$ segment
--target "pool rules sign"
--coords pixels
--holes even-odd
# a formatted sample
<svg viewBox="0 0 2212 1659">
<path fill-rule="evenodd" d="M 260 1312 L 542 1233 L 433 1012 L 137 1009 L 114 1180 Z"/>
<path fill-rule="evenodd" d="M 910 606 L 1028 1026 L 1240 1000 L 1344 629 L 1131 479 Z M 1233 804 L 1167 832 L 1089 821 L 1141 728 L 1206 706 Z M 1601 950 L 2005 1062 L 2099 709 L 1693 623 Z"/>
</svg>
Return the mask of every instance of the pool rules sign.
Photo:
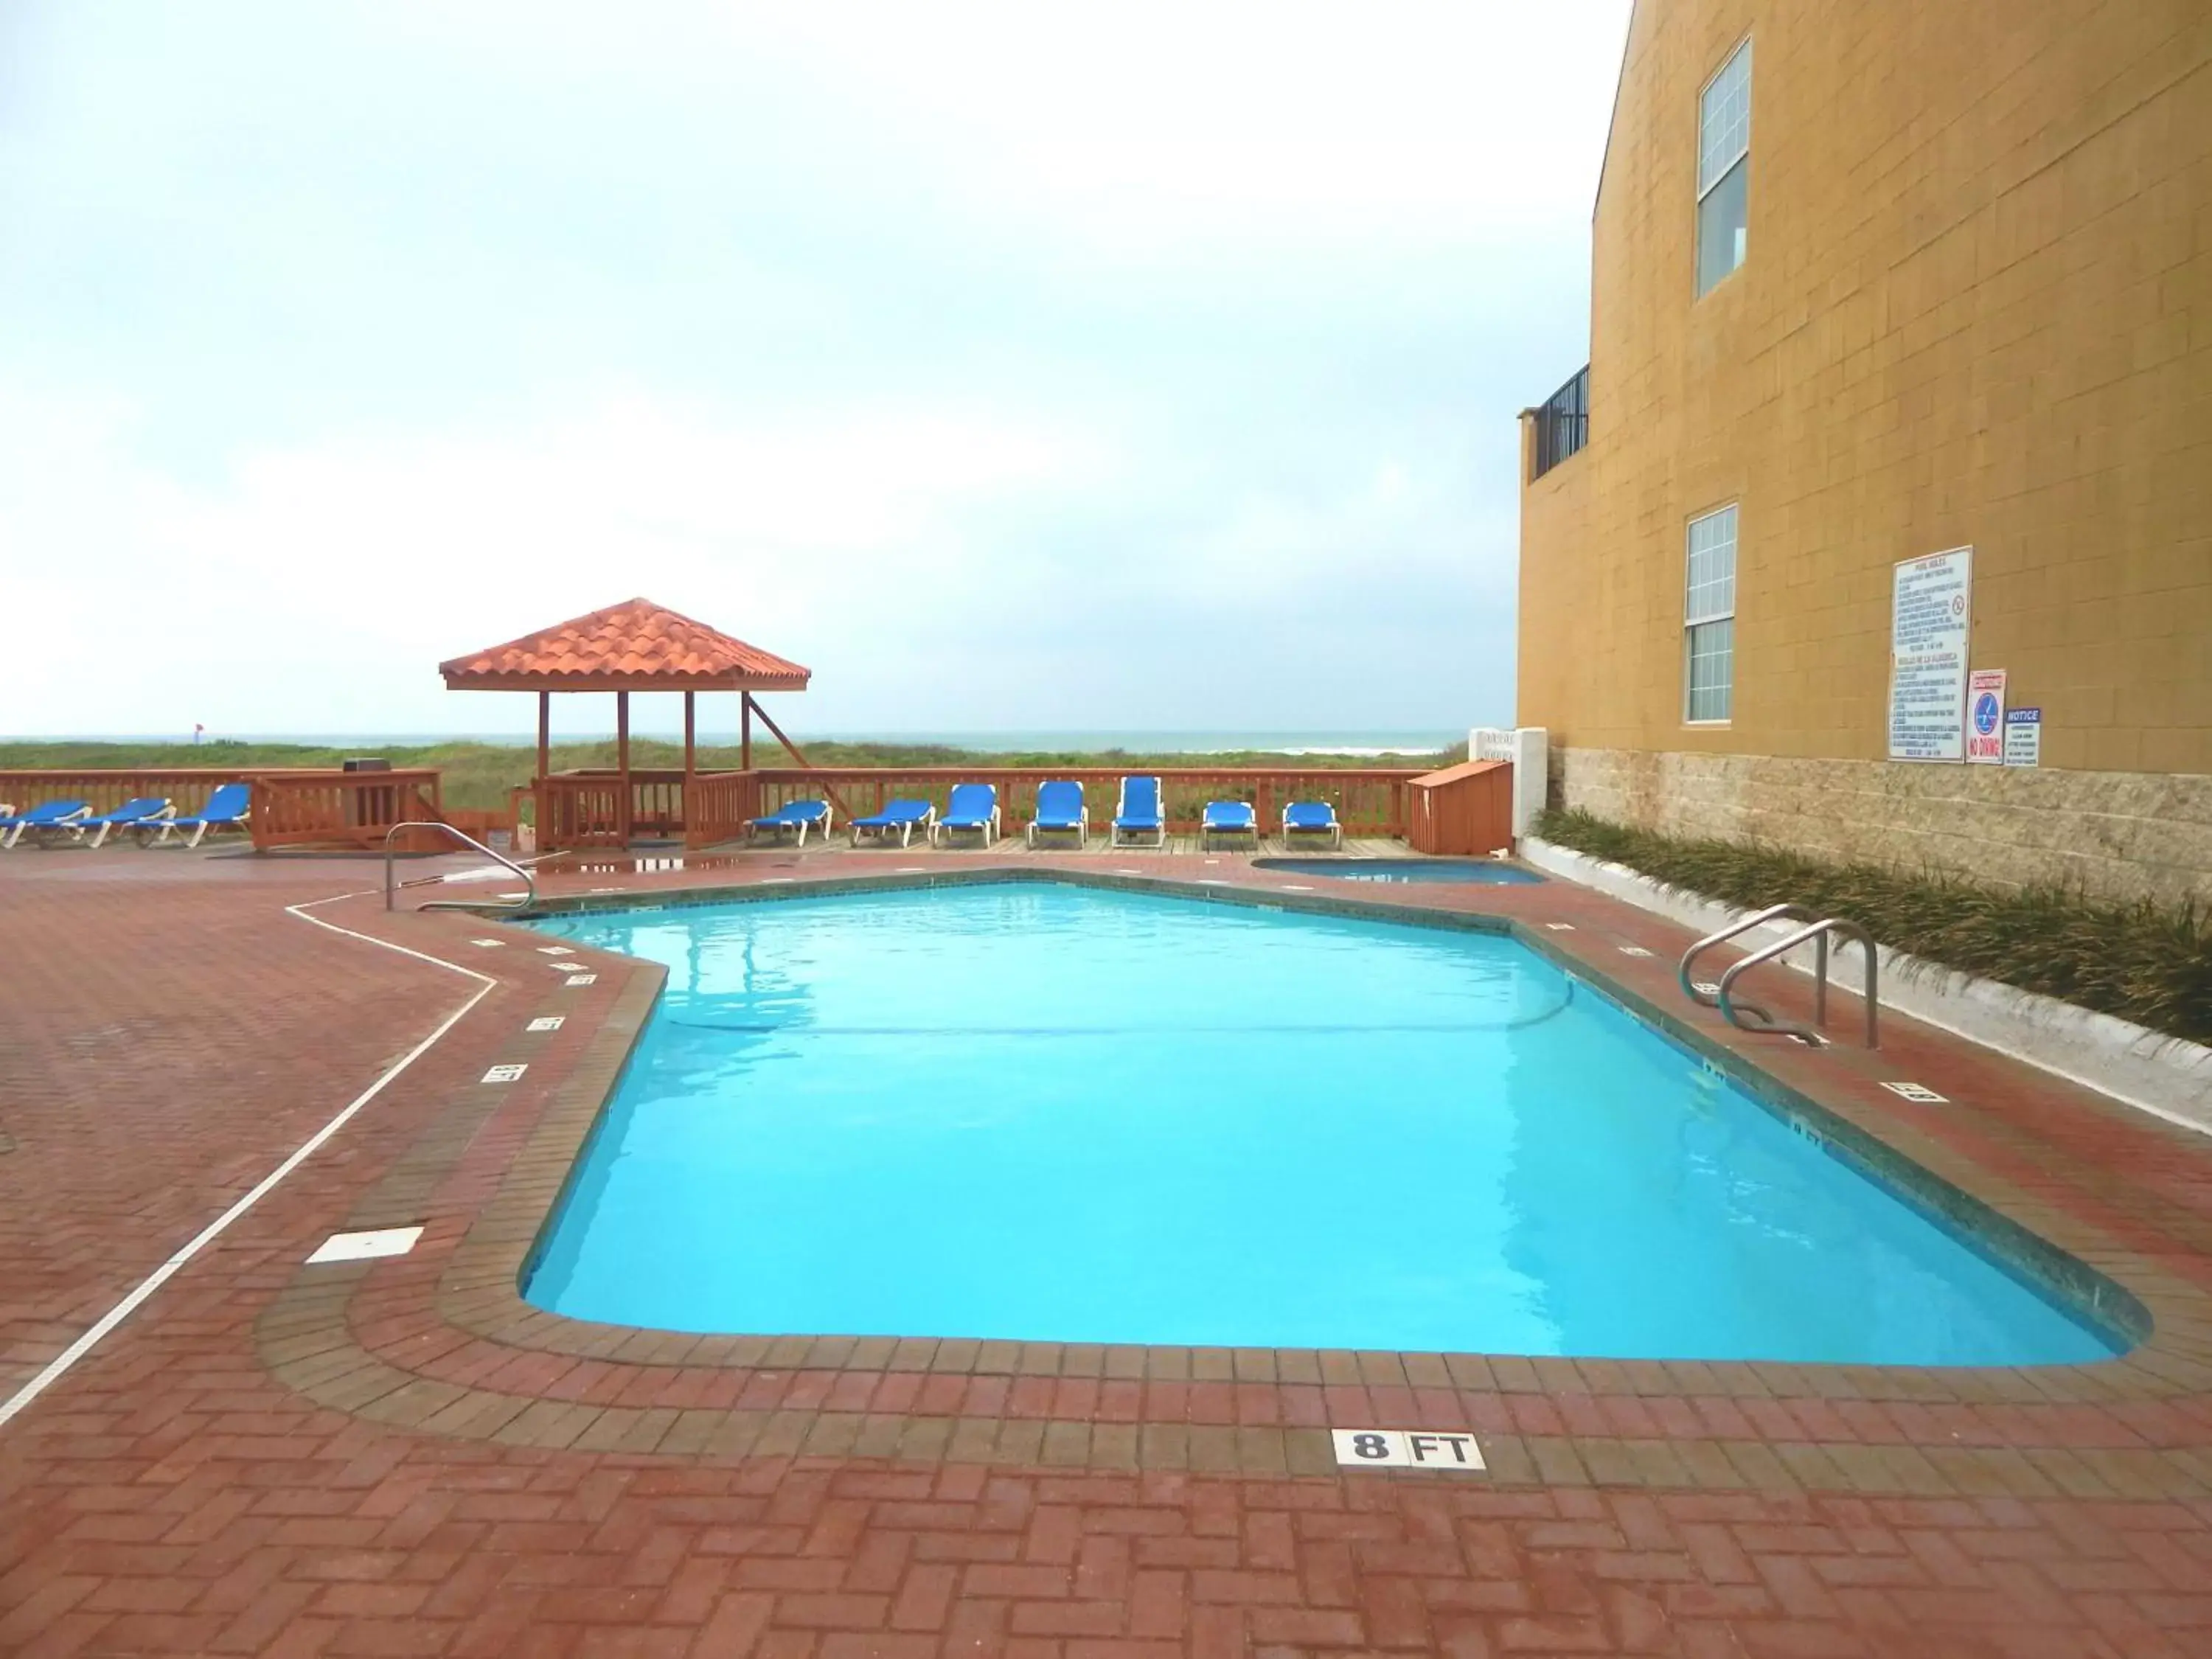
<svg viewBox="0 0 2212 1659">
<path fill-rule="evenodd" d="M 1893 573 L 1888 757 L 1903 761 L 1960 762 L 1965 758 L 1972 548 L 1963 547 L 1895 564 Z"/>
</svg>

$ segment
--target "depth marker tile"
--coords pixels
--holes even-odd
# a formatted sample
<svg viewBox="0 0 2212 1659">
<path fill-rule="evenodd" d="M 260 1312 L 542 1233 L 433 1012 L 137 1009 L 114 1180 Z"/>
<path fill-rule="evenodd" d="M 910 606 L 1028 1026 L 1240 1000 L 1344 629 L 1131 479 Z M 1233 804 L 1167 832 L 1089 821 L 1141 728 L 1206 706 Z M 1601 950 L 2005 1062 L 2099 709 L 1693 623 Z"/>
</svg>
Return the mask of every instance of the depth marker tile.
<svg viewBox="0 0 2212 1659">
<path fill-rule="evenodd" d="M 537 947 L 539 953 L 551 957 L 557 957 L 576 954 L 571 946 L 556 945 Z"/>
<path fill-rule="evenodd" d="M 573 975 L 565 981 L 565 985 L 571 988 L 592 985 L 596 981 L 597 975 L 593 973 L 586 973 Z"/>
<path fill-rule="evenodd" d="M 531 1032 L 546 1032 L 558 1030 L 562 1027 L 565 1017 L 557 1015 L 536 1018 L 527 1023 L 526 1030 Z"/>
<path fill-rule="evenodd" d="M 509 1063 L 492 1066 L 483 1075 L 481 1081 L 486 1084 L 505 1084 L 519 1079 L 527 1070 L 527 1063 Z"/>
<path fill-rule="evenodd" d="M 1917 1083 L 1906 1081 L 1883 1081 L 1881 1086 L 1903 1098 L 1920 1103 L 1948 1103 L 1948 1098 Z"/>
<path fill-rule="evenodd" d="M 405 1255 L 411 1250 L 425 1229 L 420 1224 L 404 1227 L 339 1233 L 331 1236 L 307 1260 L 309 1264 L 368 1260 Z"/>
</svg>

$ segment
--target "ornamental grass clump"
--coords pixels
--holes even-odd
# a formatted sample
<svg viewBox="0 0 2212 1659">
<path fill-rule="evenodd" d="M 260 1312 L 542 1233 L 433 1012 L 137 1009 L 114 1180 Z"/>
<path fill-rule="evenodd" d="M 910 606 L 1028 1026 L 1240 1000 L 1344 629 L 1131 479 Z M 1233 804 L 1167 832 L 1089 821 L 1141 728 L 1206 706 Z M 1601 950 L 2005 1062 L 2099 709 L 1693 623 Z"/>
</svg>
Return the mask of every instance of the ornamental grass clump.
<svg viewBox="0 0 2212 1659">
<path fill-rule="evenodd" d="M 1626 865 L 1663 884 L 1747 908 L 1788 900 L 1856 922 L 1883 945 L 1942 965 L 2121 1018 L 2167 1035 L 2212 1044 L 2212 911 L 2191 900 L 2171 905 L 2098 900 L 2071 886 L 2043 884 L 2007 891 L 1980 886 L 1947 872 L 1829 862 L 1765 844 L 1680 838 L 1613 823 L 1582 811 L 1546 812 L 1536 827 L 1542 838 L 1592 856 Z"/>
</svg>

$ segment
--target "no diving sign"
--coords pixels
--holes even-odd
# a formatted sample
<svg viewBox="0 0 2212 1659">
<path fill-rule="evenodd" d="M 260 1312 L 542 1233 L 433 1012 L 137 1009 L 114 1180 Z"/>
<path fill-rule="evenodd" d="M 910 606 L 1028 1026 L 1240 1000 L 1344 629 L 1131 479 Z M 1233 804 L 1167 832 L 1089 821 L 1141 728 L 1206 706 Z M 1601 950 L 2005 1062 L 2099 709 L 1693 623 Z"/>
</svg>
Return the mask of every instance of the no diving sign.
<svg viewBox="0 0 2212 1659">
<path fill-rule="evenodd" d="M 1336 1460 L 1340 1466 L 1403 1467 L 1475 1473 L 1486 1468 L 1476 1438 L 1472 1432 L 1333 1429 Z"/>
</svg>

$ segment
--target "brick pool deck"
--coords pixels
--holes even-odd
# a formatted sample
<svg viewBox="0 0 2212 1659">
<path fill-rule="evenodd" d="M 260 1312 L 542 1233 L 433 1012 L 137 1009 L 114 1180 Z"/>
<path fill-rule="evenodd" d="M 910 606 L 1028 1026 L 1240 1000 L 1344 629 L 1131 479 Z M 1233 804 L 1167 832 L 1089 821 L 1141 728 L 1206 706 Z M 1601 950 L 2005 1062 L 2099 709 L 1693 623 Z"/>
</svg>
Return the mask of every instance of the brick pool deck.
<svg viewBox="0 0 2212 1659">
<path fill-rule="evenodd" d="M 653 966 L 579 949 L 592 983 L 571 988 L 532 935 L 465 915 L 383 912 L 373 862 L 112 849 L 0 857 L 0 1399 L 5 1398 L 479 990 L 491 984 L 465 1018 L 0 1431 L 0 1653 L 1133 1656 L 1338 1651 L 1729 1655 L 2161 1656 L 2212 1652 L 2212 1145 L 1898 1017 L 1875 1056 L 1848 1045 L 1856 1003 L 1838 998 L 1836 1046 L 1818 1051 L 1727 1033 L 1672 988 L 1681 930 L 1571 885 L 1395 890 L 1390 902 L 1501 918 L 1680 1026 L 1718 1065 L 1751 1055 L 1817 1133 L 1917 1165 L 2124 1287 L 2156 1322 L 2142 1348 L 2100 1366 L 1957 1370 L 818 1339 L 699 1339 L 611 1329 L 537 1314 L 516 1297 L 514 1273 L 659 984 Z M 548 898 L 1006 867 L 1274 889 L 1284 903 L 1315 902 L 1330 884 L 1182 854 L 809 853 L 676 869 L 586 869 L 545 881 Z M 1492 1466 L 1486 1475 L 1337 1470 L 1329 1425 L 1473 1429 Z M 302 1265 L 331 1231 L 422 1223 L 413 1254 L 371 1264 Z M 1922 1082 L 1949 1103 L 1916 1106 L 1880 1085 Z M 513 1084 L 478 1080 L 500 1062 L 528 1064 Z"/>
</svg>

